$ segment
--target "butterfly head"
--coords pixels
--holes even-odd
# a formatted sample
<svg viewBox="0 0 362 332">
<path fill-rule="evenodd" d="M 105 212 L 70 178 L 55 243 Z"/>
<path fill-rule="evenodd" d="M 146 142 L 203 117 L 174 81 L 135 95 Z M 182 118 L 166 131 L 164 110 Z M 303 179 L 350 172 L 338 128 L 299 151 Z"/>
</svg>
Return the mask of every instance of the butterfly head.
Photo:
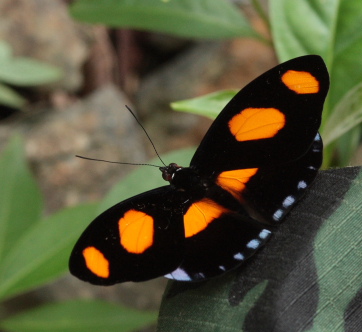
<svg viewBox="0 0 362 332">
<path fill-rule="evenodd" d="M 162 176 L 165 181 L 169 181 L 171 183 L 174 176 L 176 172 L 182 169 L 183 167 L 180 166 L 175 163 L 172 163 L 167 166 L 161 167 L 159 168 L 162 173 Z"/>
</svg>

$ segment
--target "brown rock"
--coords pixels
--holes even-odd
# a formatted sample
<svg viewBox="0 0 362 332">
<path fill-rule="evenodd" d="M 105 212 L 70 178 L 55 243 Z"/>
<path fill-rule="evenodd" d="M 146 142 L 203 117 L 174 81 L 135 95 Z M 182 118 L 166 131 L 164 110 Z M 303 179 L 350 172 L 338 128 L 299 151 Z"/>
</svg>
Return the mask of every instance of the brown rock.
<svg viewBox="0 0 362 332">
<path fill-rule="evenodd" d="M 82 84 L 82 75 L 81 70 L 88 54 L 88 46 L 90 35 L 86 36 L 85 31 L 80 28 L 69 15 L 67 7 L 63 1 L 59 0 L 2 0 L 0 3 L 0 39 L 4 40 L 11 45 L 16 55 L 31 57 L 56 66 L 62 69 L 64 73 L 64 78 L 60 81 L 52 84 L 52 87 L 62 88 L 68 91 L 76 91 Z"/>
<path fill-rule="evenodd" d="M 126 109 L 124 105 L 129 103 L 122 93 L 113 86 L 108 85 L 92 94 L 87 98 L 63 109 L 45 109 L 37 114 L 26 117 L 18 122 L 9 122 L 0 126 L 3 141 L 17 128 L 25 137 L 26 151 L 35 173 L 44 193 L 48 212 L 53 212 L 63 207 L 102 198 L 114 183 L 131 170 L 131 166 L 124 166 L 84 160 L 75 157 L 76 154 L 91 157 L 115 161 L 136 162 L 145 162 L 147 158 L 143 144 L 143 133 L 132 116 Z"/>
</svg>

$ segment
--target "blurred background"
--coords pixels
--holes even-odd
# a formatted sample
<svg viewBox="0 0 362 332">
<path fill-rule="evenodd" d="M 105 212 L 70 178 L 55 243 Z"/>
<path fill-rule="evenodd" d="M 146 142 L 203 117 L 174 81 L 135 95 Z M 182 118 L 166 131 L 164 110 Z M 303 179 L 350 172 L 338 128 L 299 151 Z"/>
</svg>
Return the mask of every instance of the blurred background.
<svg viewBox="0 0 362 332">
<path fill-rule="evenodd" d="M 226 1 L 156 0 L 141 1 L 45 0 L 0 0 L 0 149 L 1 154 L 0 172 L 0 237 L 4 243 L 0 246 L 0 327 L 10 331 L 26 331 L 30 321 L 40 323 L 35 330 L 51 331 L 57 323 L 57 318 L 71 313 L 82 317 L 76 308 L 89 304 L 78 299 L 103 299 L 115 304 L 138 310 L 146 310 L 146 317 L 134 310 L 134 322 L 125 331 L 151 324 L 145 331 L 152 331 L 166 281 L 162 278 L 141 284 L 127 283 L 107 288 L 91 286 L 75 279 L 67 273 L 67 258 L 77 238 L 93 217 L 112 204 L 155 185 L 148 177 L 154 177 L 162 184 L 158 170 L 141 167 L 133 177 L 124 179 L 136 167 L 115 165 L 78 159 L 75 155 L 132 163 L 144 163 L 155 156 L 153 149 L 139 126 L 125 107 L 126 104 L 135 112 L 161 154 L 197 146 L 211 123 L 210 109 L 221 110 L 232 94 L 256 77 L 280 62 L 305 54 L 323 55 L 331 74 L 332 83 L 321 133 L 327 146 L 324 167 L 361 164 L 360 136 L 362 67 L 360 53 L 362 42 L 359 22 L 362 12 L 361 4 L 344 1 L 339 8 L 326 8 L 322 1 L 299 1 Z M 236 89 L 200 100 L 196 108 L 187 102 L 174 107 L 183 113 L 172 110 L 170 103 L 226 89 Z M 182 150 L 179 155 L 181 160 L 172 160 L 166 156 L 165 162 L 176 162 L 185 166 L 193 150 Z M 91 309 L 100 312 L 114 309 L 97 302 Z M 75 307 L 69 307 L 68 300 L 80 300 Z M 74 327 L 75 322 L 70 319 L 69 326 Z"/>
</svg>

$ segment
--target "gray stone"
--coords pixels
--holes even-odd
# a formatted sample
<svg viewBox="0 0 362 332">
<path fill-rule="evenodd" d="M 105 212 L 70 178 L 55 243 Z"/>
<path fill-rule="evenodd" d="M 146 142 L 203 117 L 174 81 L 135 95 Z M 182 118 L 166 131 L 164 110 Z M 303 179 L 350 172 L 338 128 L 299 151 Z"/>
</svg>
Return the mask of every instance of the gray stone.
<svg viewBox="0 0 362 332">
<path fill-rule="evenodd" d="M 62 69 L 65 77 L 60 81 L 46 87 L 48 89 L 60 88 L 69 91 L 74 91 L 80 88 L 82 84 L 82 67 L 87 57 L 89 52 L 88 48 L 91 40 L 91 29 L 88 27 L 88 33 L 69 16 L 68 10 L 64 1 L 58 0 L 2 0 L 0 3 L 0 39 L 9 43 L 12 47 L 15 55 L 31 57 L 56 66 Z"/>
<path fill-rule="evenodd" d="M 4 142 L 16 129 L 25 136 L 26 152 L 45 196 L 47 211 L 53 212 L 65 206 L 101 199 L 114 183 L 131 170 L 133 166 L 110 164 L 85 160 L 74 157 L 76 154 L 95 158 L 127 162 L 145 162 L 147 158 L 143 142 L 143 133 L 141 129 L 124 105 L 130 103 L 123 94 L 111 84 L 95 92 L 83 101 L 79 101 L 63 109 L 45 109 L 19 120 L 10 121 L 0 126 L 1 136 Z"/>
</svg>

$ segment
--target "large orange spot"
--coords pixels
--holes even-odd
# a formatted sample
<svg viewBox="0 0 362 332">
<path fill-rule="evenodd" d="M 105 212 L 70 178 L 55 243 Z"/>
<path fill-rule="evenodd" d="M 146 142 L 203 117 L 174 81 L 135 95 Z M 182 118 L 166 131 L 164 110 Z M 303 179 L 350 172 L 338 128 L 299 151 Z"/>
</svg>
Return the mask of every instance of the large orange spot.
<svg viewBox="0 0 362 332">
<path fill-rule="evenodd" d="M 94 247 L 88 247 L 83 250 L 83 256 L 85 260 L 87 268 L 93 273 L 99 277 L 106 278 L 108 278 L 110 273 L 109 270 L 109 263 L 108 261 L 102 253 L 102 252 L 97 249 Z"/>
<path fill-rule="evenodd" d="M 229 211 L 211 200 L 206 199 L 202 199 L 202 200 L 192 204 L 188 210 L 184 217 L 185 235 L 186 237 L 190 237 L 198 233 L 203 230 L 215 219 L 220 217 L 223 213 Z"/>
<path fill-rule="evenodd" d="M 154 221 L 152 217 L 148 215 L 143 212 L 134 210 L 128 210 L 124 215 L 119 221 L 119 229 L 121 244 L 128 252 L 135 253 L 139 254 L 144 252 L 148 248 L 152 245 L 153 241 L 154 226 L 153 223 Z"/>
<path fill-rule="evenodd" d="M 240 194 L 245 188 L 246 184 L 250 179 L 251 177 L 255 175 L 259 168 L 251 168 L 249 169 L 245 169 L 229 171 L 222 172 L 217 178 L 216 183 L 224 189 L 231 193 L 235 197 L 238 199 L 240 198 Z"/>
<path fill-rule="evenodd" d="M 312 75 L 309 72 L 289 70 L 282 76 L 282 80 L 285 85 L 291 90 L 292 90 L 298 94 L 311 94 L 318 93 L 320 88 L 319 85 L 319 81 Z"/>
<path fill-rule="evenodd" d="M 273 108 L 246 108 L 232 118 L 228 123 L 231 132 L 235 137 L 237 141 L 244 141 L 255 140 L 274 137 L 278 132 L 279 130 L 285 126 L 285 115 L 277 109 Z"/>
</svg>

